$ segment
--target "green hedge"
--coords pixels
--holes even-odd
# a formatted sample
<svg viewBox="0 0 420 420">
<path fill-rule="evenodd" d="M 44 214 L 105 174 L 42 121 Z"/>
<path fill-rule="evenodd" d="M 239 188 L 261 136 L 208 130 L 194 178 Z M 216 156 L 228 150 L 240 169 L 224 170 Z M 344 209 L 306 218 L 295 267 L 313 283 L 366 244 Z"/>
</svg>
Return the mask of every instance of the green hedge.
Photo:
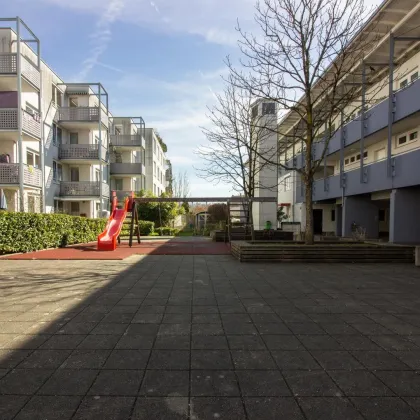
<svg viewBox="0 0 420 420">
<path fill-rule="evenodd" d="M 142 236 L 148 236 L 154 233 L 155 229 L 155 222 L 145 221 L 140 220 L 139 223 L 140 232 Z"/>
<path fill-rule="evenodd" d="M 0 253 L 26 252 L 51 248 L 67 245 L 96 241 L 98 234 L 102 232 L 106 224 L 106 219 L 90 219 L 60 214 L 11 213 L 7 212 L 0 212 Z"/>
<path fill-rule="evenodd" d="M 180 230 L 178 229 L 173 228 L 169 227 L 160 227 L 155 229 L 156 231 L 157 233 L 158 231 L 159 236 L 174 236 L 178 235 Z"/>
</svg>

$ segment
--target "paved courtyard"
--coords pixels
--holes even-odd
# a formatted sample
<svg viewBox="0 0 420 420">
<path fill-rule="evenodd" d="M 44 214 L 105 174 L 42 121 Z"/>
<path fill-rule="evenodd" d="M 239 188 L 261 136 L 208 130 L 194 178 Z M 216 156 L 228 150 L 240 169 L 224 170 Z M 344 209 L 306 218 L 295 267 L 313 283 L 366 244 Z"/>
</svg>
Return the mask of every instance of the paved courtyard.
<svg viewBox="0 0 420 420">
<path fill-rule="evenodd" d="M 36 420 L 40 419 L 161 420 L 243 420 L 357 420 L 420 419 L 420 322 L 420 271 L 413 266 L 397 265 L 368 265 L 240 264 L 228 256 L 134 256 L 122 261 L 0 261 L 0 419 Z"/>
</svg>

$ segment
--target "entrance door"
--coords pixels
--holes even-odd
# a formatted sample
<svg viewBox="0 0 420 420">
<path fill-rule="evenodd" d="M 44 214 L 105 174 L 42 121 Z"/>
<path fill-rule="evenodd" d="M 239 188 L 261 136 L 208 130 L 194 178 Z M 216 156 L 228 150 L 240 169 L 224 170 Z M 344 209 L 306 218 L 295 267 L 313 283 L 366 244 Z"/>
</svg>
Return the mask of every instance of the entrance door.
<svg viewBox="0 0 420 420">
<path fill-rule="evenodd" d="M 323 217 L 323 210 L 321 209 L 313 209 L 314 229 L 314 234 L 321 235 L 323 231 L 323 225 L 322 221 Z"/>
<path fill-rule="evenodd" d="M 70 168 L 70 173 L 72 183 L 73 182 L 79 182 L 79 168 L 73 167 L 74 168 Z"/>
</svg>

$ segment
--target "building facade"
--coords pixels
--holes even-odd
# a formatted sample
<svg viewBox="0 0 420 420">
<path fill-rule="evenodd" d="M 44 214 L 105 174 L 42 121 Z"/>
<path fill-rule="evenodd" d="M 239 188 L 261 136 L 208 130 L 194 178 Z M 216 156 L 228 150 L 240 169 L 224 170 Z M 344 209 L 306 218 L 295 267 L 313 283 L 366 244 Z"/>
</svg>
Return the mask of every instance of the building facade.
<svg viewBox="0 0 420 420">
<path fill-rule="evenodd" d="M 156 196 L 160 196 L 161 194 L 166 192 L 167 183 L 166 178 L 166 163 L 167 159 L 157 133 L 155 129 L 151 128 L 145 128 L 145 145 L 146 167 L 146 190 Z"/>
<path fill-rule="evenodd" d="M 383 3 L 371 20 L 375 22 L 375 32 L 382 37 L 371 51 L 366 51 L 363 62 L 355 63 L 352 75 L 360 77 L 360 97 L 357 104 L 349 105 L 336 120 L 343 121 L 325 146 L 325 138 L 313 144 L 314 161 L 321 161 L 315 176 L 313 187 L 314 213 L 314 229 L 316 234 L 328 234 L 347 237 L 351 235 L 355 227 L 361 227 L 369 238 L 375 239 L 380 238 L 395 243 L 409 243 L 420 242 L 420 226 L 418 219 L 420 212 L 420 93 L 420 29 L 416 23 L 420 18 L 420 3 L 416 0 L 391 0 Z M 305 225 L 304 199 L 305 193 L 299 174 L 294 171 L 282 170 L 279 179 L 279 202 L 286 210 L 290 221 L 300 222 L 303 229 Z M 304 163 L 304 150 L 297 144 L 293 144 L 279 158 L 290 167 L 302 167 Z M 294 116 L 290 112 L 280 123 L 293 128 L 292 120 Z M 320 158 L 326 146 L 328 150 L 323 159 Z"/>
<path fill-rule="evenodd" d="M 1 19 L 0 38 L 0 189 L 8 211 L 58 212 L 89 217 L 104 217 L 108 212 L 112 190 L 117 190 L 122 197 L 125 191 L 139 191 L 146 188 L 146 158 L 145 125 L 142 117 L 113 117 L 109 109 L 109 96 L 101 83 L 66 83 L 40 59 L 40 41 L 25 23 L 19 18 Z"/>
</svg>

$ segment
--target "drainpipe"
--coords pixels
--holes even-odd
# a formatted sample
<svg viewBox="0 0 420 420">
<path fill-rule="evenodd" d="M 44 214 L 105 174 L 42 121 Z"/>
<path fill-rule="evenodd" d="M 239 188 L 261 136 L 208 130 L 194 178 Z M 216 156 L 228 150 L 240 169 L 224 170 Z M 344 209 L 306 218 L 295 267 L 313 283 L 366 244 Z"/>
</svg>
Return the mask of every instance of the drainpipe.
<svg viewBox="0 0 420 420">
<path fill-rule="evenodd" d="M 388 177 L 392 177 L 392 134 L 394 115 L 394 93 L 393 89 L 394 71 L 394 51 L 395 41 L 393 33 L 391 33 L 390 36 L 389 66 L 389 94 L 388 121 L 387 158 L 387 173 Z"/>
<path fill-rule="evenodd" d="M 40 40 L 37 41 L 38 47 L 38 67 L 40 74 L 40 84 L 38 98 L 38 108 L 40 113 L 41 129 L 40 149 L 41 171 L 41 212 L 44 213 L 46 212 L 46 205 L 45 182 L 45 154 L 44 131 L 43 107 L 42 96 L 42 85 L 43 87 L 42 78 L 41 64 L 40 53 L 41 55 L 40 48 Z"/>
<path fill-rule="evenodd" d="M 365 124 L 365 115 L 366 93 L 366 70 L 365 63 L 363 60 L 362 65 L 362 88 L 361 92 L 362 96 L 362 107 L 360 116 L 361 126 L 360 154 L 360 182 L 365 184 L 364 167 L 364 146 Z"/>
<path fill-rule="evenodd" d="M 16 22 L 17 42 L 17 89 L 18 93 L 17 106 L 18 137 L 18 147 L 19 169 L 19 211 L 24 212 L 24 173 L 23 152 L 22 129 L 22 89 L 21 66 L 21 55 L 20 32 L 20 18 L 17 18 Z"/>
</svg>

